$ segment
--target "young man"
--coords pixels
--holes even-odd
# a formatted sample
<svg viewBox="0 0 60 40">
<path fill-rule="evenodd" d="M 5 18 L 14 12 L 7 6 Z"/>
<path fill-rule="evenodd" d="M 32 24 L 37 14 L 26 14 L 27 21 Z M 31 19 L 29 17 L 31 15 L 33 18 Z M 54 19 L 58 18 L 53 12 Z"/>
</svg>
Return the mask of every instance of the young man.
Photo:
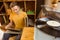
<svg viewBox="0 0 60 40">
<path fill-rule="evenodd" d="M 24 28 L 25 24 L 25 20 L 24 20 L 27 16 L 28 15 L 24 12 L 19 10 L 21 9 L 20 8 L 17 4 L 17 3 L 14 2 L 10 4 L 11 11 L 9 19 L 10 19 L 10 23 L 5 27 L 6 29 L 11 28 L 15 29 L 16 30 L 20 30 L 20 31 Z M 8 33 L 5 33 L 3 39 L 4 40 L 9 40 L 9 37 L 14 36 L 12 34 Z M 16 34 L 13 34 L 16 35 L 16 40 L 20 40 L 19 37 L 20 39 L 20 35 Z M 15 25 L 14 26 L 14 27 L 11 26 Z M 13 32 L 14 32 L 14 31 L 13 30 Z"/>
</svg>

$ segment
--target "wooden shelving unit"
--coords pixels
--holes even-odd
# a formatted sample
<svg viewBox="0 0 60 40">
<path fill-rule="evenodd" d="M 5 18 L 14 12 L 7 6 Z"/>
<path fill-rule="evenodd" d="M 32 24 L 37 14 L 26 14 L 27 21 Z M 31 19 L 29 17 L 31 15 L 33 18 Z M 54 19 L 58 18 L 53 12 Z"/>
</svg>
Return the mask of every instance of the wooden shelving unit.
<svg viewBox="0 0 60 40">
<path fill-rule="evenodd" d="M 4 6 L 5 10 L 5 14 L 0 14 L 1 15 L 7 15 L 8 14 L 7 9 L 9 9 L 9 6 L 11 2 L 17 2 L 18 4 L 18 6 L 19 4 L 22 10 L 23 8 L 23 11 L 28 12 L 28 10 L 33 11 L 34 11 L 33 14 L 27 14 L 28 16 L 28 18 L 35 21 L 36 15 L 36 4 L 37 0 L 1 0 L 0 3 L 2 3 L 1 8 L 0 6 L 0 11 L 4 9 L 2 9 Z M 32 19 L 33 18 L 29 18 L 30 17 L 29 16 L 34 18 Z M 6 20 L 5 19 L 5 21 L 6 21 Z M 33 21 L 32 20 L 32 22 L 33 22 Z"/>
</svg>

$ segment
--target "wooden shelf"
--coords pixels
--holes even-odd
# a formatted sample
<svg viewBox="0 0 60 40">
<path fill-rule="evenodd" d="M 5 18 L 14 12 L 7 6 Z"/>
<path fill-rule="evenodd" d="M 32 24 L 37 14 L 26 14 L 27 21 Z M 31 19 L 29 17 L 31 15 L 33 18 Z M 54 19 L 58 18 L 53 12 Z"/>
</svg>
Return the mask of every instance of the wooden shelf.
<svg viewBox="0 0 60 40">
<path fill-rule="evenodd" d="M 17 2 L 24 1 L 37 1 L 35 0 L 4 0 L 4 2 L 8 2 L 17 1 Z"/>
<path fill-rule="evenodd" d="M 26 14 L 29 15 L 36 15 L 34 14 Z"/>
<path fill-rule="evenodd" d="M 2 1 L 0 1 L 0 2 L 4 2 Z"/>
<path fill-rule="evenodd" d="M 33 21 L 34 18 L 35 21 L 36 9 L 36 0 L 4 0 L 2 1 L 0 3 L 2 2 L 2 4 L 0 8 L 0 10 L 3 9 L 4 11 L 5 8 L 5 13 L 1 14 L 0 13 L 0 17 L 2 14 L 2 16 L 6 16 L 8 14 L 7 10 L 8 8 L 9 9 L 10 3 L 15 1 L 15 2 L 19 3 L 17 4 L 21 6 L 19 7 L 24 10 L 23 11 L 27 12 L 29 10 L 34 12 L 34 14 L 27 14 L 29 19 L 30 17 Z M 7 20 L 5 20 L 5 23 L 6 23 Z M 5 17 L 3 18 L 5 19 Z M 2 5 L 3 5 L 3 6 L 2 7 Z M 4 9 L 3 8 L 4 6 Z M 6 15 L 6 13 L 7 13 L 7 14 Z M 33 18 L 32 19 L 32 17 L 33 17 Z M 9 11 L 9 10 L 8 10 L 8 11 Z"/>
<path fill-rule="evenodd" d="M 14 0 L 6 0 L 8 1 L 3 1 L 6 2 L 14 2 Z M 22 0 L 17 1 L 19 0 L 15 1 L 17 2 L 24 1 Z"/>
<path fill-rule="evenodd" d="M 29 15 L 36 15 L 34 14 L 26 14 Z M 0 14 L 1 15 L 8 15 L 6 14 Z"/>
<path fill-rule="evenodd" d="M 2 15 L 3 16 L 8 14 L 0 14 L 0 17 Z"/>
<path fill-rule="evenodd" d="M 3 4 L 0 9 L 0 12 L 2 10 L 3 6 Z"/>
<path fill-rule="evenodd" d="M 3 0 L 0 0 L 0 2 L 3 2 Z"/>
<path fill-rule="evenodd" d="M 35 0 L 24 0 L 27 1 L 37 1 Z"/>
</svg>

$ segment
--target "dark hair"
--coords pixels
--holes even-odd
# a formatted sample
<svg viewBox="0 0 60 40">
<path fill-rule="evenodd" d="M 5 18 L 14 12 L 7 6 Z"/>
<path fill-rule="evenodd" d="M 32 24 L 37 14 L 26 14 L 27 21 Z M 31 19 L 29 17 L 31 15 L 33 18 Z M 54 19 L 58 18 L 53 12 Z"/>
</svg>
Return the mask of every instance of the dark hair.
<svg viewBox="0 0 60 40">
<path fill-rule="evenodd" d="M 57 2 L 58 1 L 54 0 L 52 2 L 52 4 L 56 4 Z"/>
<path fill-rule="evenodd" d="M 18 6 L 16 2 L 12 2 L 10 5 L 10 9 L 11 8 L 15 6 Z"/>
<path fill-rule="evenodd" d="M 52 2 L 52 4 L 56 4 L 56 2 Z"/>
</svg>

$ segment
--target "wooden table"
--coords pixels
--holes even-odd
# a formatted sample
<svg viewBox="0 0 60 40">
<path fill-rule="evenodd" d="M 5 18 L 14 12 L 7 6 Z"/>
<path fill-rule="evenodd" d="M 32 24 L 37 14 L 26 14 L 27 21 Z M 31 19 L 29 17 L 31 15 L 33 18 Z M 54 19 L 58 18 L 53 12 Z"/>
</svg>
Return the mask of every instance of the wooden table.
<svg viewBox="0 0 60 40">
<path fill-rule="evenodd" d="M 24 27 L 21 38 L 21 40 L 34 40 L 34 27 Z M 10 37 L 9 40 L 14 40 L 15 39 L 15 35 L 14 37 Z M 2 26 L 2 28 L 3 28 L 3 27 Z M 3 30 L 4 32 L 4 29 Z"/>
<path fill-rule="evenodd" d="M 34 40 L 34 27 L 24 27 L 22 35 L 21 40 Z"/>
</svg>

